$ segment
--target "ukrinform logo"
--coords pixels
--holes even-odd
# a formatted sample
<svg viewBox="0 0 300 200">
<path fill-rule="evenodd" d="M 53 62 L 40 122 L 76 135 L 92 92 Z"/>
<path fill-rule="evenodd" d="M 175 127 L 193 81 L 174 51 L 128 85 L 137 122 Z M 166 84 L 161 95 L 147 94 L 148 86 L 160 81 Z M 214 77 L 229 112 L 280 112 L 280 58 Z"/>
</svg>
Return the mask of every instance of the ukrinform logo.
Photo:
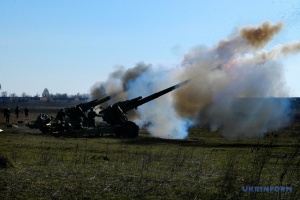
<svg viewBox="0 0 300 200">
<path fill-rule="evenodd" d="M 242 186 L 243 193 L 244 192 L 292 192 L 292 187 L 290 186 Z"/>
</svg>

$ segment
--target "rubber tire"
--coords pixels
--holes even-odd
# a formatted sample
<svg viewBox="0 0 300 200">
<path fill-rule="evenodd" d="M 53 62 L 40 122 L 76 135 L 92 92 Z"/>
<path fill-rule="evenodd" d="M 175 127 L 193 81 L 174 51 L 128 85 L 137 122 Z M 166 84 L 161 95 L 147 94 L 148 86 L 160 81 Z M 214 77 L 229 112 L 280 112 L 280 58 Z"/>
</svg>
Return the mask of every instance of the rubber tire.
<svg viewBox="0 0 300 200">
<path fill-rule="evenodd" d="M 138 137 L 139 128 L 134 122 L 130 121 L 127 121 L 123 123 L 120 128 L 117 134 L 116 135 L 121 137 L 128 138 L 134 138 Z"/>
</svg>

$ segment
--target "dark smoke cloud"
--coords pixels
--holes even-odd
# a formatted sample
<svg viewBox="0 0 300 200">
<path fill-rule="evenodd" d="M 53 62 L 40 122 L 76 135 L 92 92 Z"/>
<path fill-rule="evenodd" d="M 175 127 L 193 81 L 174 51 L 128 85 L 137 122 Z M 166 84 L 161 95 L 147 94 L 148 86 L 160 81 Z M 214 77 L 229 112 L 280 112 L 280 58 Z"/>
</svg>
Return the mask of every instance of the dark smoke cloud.
<svg viewBox="0 0 300 200">
<path fill-rule="evenodd" d="M 150 64 L 146 65 L 145 64 L 141 62 L 142 63 L 139 63 L 133 68 L 128 69 L 122 76 L 123 90 L 126 91 L 127 89 L 127 84 L 131 81 L 135 79 L 141 75 L 142 74 L 148 72 L 151 68 L 152 66 Z"/>
<path fill-rule="evenodd" d="M 137 63 L 135 67 L 128 69 L 124 69 L 124 67 L 117 67 L 117 69 L 111 73 L 106 81 L 102 82 L 95 83 L 91 88 L 91 94 L 93 99 L 101 99 L 106 97 L 107 96 L 112 96 L 111 100 L 101 105 L 102 106 L 104 107 L 120 101 L 123 101 L 128 99 L 128 95 L 127 94 L 128 88 L 127 86 L 129 82 L 135 79 L 150 70 L 153 67 L 149 64 L 147 65 L 142 62 L 138 63 Z M 131 113 L 130 111 L 128 117 L 131 119 L 137 118 L 137 113 L 133 111 Z"/>
<path fill-rule="evenodd" d="M 254 47 L 259 49 L 260 48 L 267 44 L 274 36 L 276 34 L 282 30 L 283 25 L 284 24 L 280 23 L 273 25 L 271 25 L 270 22 L 264 22 L 263 24 L 258 27 L 253 27 L 245 28 L 241 30 L 241 37 L 247 40 L 248 44 Z"/>
<path fill-rule="evenodd" d="M 93 99 L 97 99 L 96 98 L 100 99 L 105 97 L 109 95 L 113 95 L 115 97 L 111 99 L 110 103 L 118 102 L 119 101 L 126 100 L 127 98 L 127 94 L 126 94 L 128 89 L 127 86 L 128 82 L 129 82 L 140 76 L 142 74 L 150 70 L 153 67 L 149 64 L 147 65 L 142 62 L 136 64 L 136 66 L 132 68 L 126 69 L 123 67 L 117 67 L 117 69 L 111 73 L 106 81 L 102 82 L 95 83 L 91 88 L 91 94 Z"/>
</svg>

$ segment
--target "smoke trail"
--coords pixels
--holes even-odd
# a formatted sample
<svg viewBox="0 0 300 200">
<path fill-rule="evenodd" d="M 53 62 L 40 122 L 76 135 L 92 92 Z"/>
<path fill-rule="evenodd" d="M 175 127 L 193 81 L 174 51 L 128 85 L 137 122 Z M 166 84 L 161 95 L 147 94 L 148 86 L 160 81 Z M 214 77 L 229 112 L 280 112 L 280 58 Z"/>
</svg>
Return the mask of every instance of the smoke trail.
<svg viewBox="0 0 300 200">
<path fill-rule="evenodd" d="M 283 76 L 283 66 L 276 59 L 280 56 L 299 52 L 299 43 L 288 44 L 281 47 L 273 49 L 268 52 L 260 53 L 259 50 L 273 38 L 273 36 L 281 30 L 282 24 L 271 25 L 268 21 L 258 27 L 246 28 L 241 30 L 239 35 L 219 43 L 216 47 L 211 49 L 203 48 L 194 49 L 185 56 L 182 65 L 185 70 L 184 77 L 192 77 L 193 81 L 183 90 L 175 91 L 174 95 L 175 103 L 175 108 L 181 117 L 194 119 L 199 118 L 210 125 L 212 129 L 221 129 L 224 135 L 228 137 L 256 136 L 270 130 L 275 130 L 281 127 L 287 123 L 289 119 L 289 102 L 283 99 L 268 99 L 263 100 L 260 98 L 277 97 L 284 97 L 288 96 L 287 89 L 284 82 Z M 249 98 L 257 98 L 254 100 Z"/>
<path fill-rule="evenodd" d="M 290 54 L 295 54 L 299 52 L 300 52 L 300 42 L 292 42 L 294 43 L 289 43 L 284 45 L 278 46 L 280 47 L 275 48 L 268 52 L 264 52 L 259 54 L 254 58 L 260 60 L 260 62 L 268 61 L 269 60 L 273 60 L 279 58 L 283 56 L 286 56 Z"/>
</svg>

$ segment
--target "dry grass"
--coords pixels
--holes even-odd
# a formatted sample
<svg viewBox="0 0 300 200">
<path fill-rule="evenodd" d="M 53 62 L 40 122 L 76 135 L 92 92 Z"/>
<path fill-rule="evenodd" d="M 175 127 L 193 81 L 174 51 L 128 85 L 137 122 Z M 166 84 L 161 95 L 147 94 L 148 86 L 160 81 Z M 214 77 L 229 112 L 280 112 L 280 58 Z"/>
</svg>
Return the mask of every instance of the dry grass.
<svg viewBox="0 0 300 200">
<path fill-rule="evenodd" d="M 145 131 L 141 131 L 140 136 L 135 139 L 120 139 L 108 136 L 100 138 L 58 138 L 40 134 L 38 131 L 27 128 L 24 124 L 15 124 L 19 127 L 8 128 L 2 122 L 0 128 L 4 130 L 0 135 L 0 157 L 7 165 L 0 168 L 0 199 L 300 199 L 300 193 L 299 188 L 300 172 L 299 142 L 300 130 L 286 130 L 270 133 L 264 138 L 241 139 L 233 141 L 224 139 L 219 133 L 214 133 L 204 129 L 194 129 L 190 131 L 190 137 L 186 140 L 167 140 L 149 137 Z M 242 191 L 242 187 L 247 185 L 258 186 L 292 186 L 294 191 L 283 193 L 274 192 L 266 193 L 246 193 Z M 29 120 L 36 118 L 32 112 Z"/>
</svg>

